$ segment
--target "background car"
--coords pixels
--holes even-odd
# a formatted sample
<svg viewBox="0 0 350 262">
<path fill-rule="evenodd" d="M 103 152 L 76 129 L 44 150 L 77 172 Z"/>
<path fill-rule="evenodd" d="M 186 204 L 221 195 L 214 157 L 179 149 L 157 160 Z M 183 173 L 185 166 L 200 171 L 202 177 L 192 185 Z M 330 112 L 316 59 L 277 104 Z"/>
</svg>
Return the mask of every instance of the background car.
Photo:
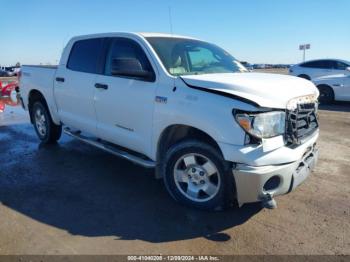
<svg viewBox="0 0 350 262">
<path fill-rule="evenodd" d="M 298 64 L 293 66 L 289 69 L 289 73 L 292 75 L 307 79 L 307 80 L 311 80 L 314 78 L 320 77 L 328 75 L 343 74 L 350 74 L 350 62 L 348 61 L 337 59 L 322 59 L 318 60 L 313 60 Z"/>
<path fill-rule="evenodd" d="M 350 74 L 344 75 L 346 74 L 340 74 L 336 75 L 331 75 L 318 78 L 314 79 L 313 81 L 315 85 L 316 85 L 320 92 L 319 102 L 323 103 L 330 103 L 336 100 L 339 101 L 350 101 Z"/>
<path fill-rule="evenodd" d="M 7 71 L 0 69 L 0 77 L 7 77 L 11 76 Z"/>
<path fill-rule="evenodd" d="M 8 72 L 10 76 L 17 76 L 20 70 L 20 67 L 12 66 L 10 67 L 6 67 L 5 70 L 6 71 Z"/>
<path fill-rule="evenodd" d="M 254 64 L 253 67 L 253 69 L 265 69 L 266 67 L 266 65 L 264 64 Z"/>
<path fill-rule="evenodd" d="M 20 74 L 21 68 L 19 67 L 14 67 L 13 70 L 14 76 L 18 76 Z"/>
<path fill-rule="evenodd" d="M 245 61 L 242 61 L 240 62 L 247 70 L 252 71 L 253 69 L 253 65 L 252 65 L 249 63 Z"/>
</svg>

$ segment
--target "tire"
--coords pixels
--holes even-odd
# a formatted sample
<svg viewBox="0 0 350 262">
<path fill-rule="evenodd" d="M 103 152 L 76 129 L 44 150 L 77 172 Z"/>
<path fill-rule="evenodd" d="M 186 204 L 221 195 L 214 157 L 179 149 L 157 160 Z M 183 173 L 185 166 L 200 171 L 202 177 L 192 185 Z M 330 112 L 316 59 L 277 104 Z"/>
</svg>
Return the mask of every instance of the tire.
<svg viewBox="0 0 350 262">
<path fill-rule="evenodd" d="M 297 76 L 299 77 L 307 80 L 311 80 L 310 76 L 303 74 L 299 75 Z"/>
<path fill-rule="evenodd" d="M 320 103 L 325 104 L 329 104 L 334 102 L 334 92 L 332 88 L 326 85 L 321 85 L 317 87 L 320 93 L 319 98 Z"/>
<path fill-rule="evenodd" d="M 56 142 L 61 136 L 62 131 L 62 127 L 61 125 L 57 125 L 53 122 L 49 112 L 46 105 L 43 101 L 38 101 L 33 104 L 31 111 L 33 123 L 36 132 L 40 140 L 45 144 L 51 144 Z"/>
<path fill-rule="evenodd" d="M 229 163 L 224 160 L 220 152 L 212 146 L 205 143 L 194 140 L 187 140 L 170 147 L 166 153 L 163 166 L 163 179 L 167 190 L 172 197 L 177 201 L 188 206 L 208 210 L 221 210 L 233 204 L 235 188 L 233 175 Z"/>
</svg>

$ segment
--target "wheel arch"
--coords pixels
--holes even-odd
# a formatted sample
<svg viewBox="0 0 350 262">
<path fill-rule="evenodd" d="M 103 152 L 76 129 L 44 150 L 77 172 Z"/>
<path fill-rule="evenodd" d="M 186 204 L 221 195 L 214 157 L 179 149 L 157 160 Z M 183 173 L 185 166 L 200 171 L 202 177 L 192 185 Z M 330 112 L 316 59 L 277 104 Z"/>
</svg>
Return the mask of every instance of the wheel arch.
<svg viewBox="0 0 350 262">
<path fill-rule="evenodd" d="M 52 110 L 48 104 L 44 94 L 39 90 L 35 89 L 32 89 L 28 94 L 28 107 L 30 118 L 31 123 L 33 123 L 32 114 L 32 107 L 36 101 L 42 101 L 48 110 L 51 118 L 55 124 L 60 124 L 60 122 L 59 120 L 55 118 L 55 114 L 53 114 Z"/>
<path fill-rule="evenodd" d="M 302 73 L 303 74 L 299 74 L 298 77 L 303 78 L 307 80 L 311 80 L 311 77 L 309 75 Z"/>
<path fill-rule="evenodd" d="M 316 85 L 316 86 L 320 93 L 321 93 L 320 88 L 326 88 L 330 90 L 331 90 L 333 96 L 333 100 L 337 99 L 336 98 L 336 94 L 334 89 L 331 85 L 324 83 L 323 83 Z"/>
<path fill-rule="evenodd" d="M 207 143 L 217 149 L 219 153 L 223 156 L 223 153 L 219 145 L 216 141 L 211 135 L 204 131 L 195 127 L 189 125 L 181 124 L 172 124 L 163 129 L 158 138 L 156 146 L 156 163 L 157 161 L 156 177 L 161 179 L 162 175 L 158 166 L 161 166 L 166 151 L 173 145 L 181 141 L 189 139 L 195 139 L 199 141 Z"/>
<path fill-rule="evenodd" d="M 332 89 L 331 85 L 322 83 L 323 84 L 319 84 L 318 83 L 317 88 L 322 87 L 330 88 L 334 93 L 333 87 Z"/>
<path fill-rule="evenodd" d="M 47 104 L 43 94 L 38 90 L 37 89 L 33 89 L 29 92 L 28 97 L 28 107 L 30 119 L 30 120 L 33 125 L 33 122 L 32 109 L 35 102 L 39 101 L 43 101 L 46 107 L 47 105 Z"/>
</svg>

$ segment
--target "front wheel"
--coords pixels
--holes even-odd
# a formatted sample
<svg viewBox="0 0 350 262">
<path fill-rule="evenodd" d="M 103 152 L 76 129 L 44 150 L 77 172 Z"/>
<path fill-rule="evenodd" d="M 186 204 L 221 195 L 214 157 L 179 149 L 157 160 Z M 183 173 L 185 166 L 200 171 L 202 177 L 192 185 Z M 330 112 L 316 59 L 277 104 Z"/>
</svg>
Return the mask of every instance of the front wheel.
<svg viewBox="0 0 350 262">
<path fill-rule="evenodd" d="M 174 199 L 186 205 L 202 209 L 213 210 L 219 210 L 225 208 L 232 202 L 234 193 L 234 185 L 233 176 L 228 163 L 223 158 L 218 150 L 212 146 L 202 142 L 191 140 L 178 143 L 170 148 L 166 155 L 164 180 L 167 190 Z"/>
<path fill-rule="evenodd" d="M 332 88 L 328 86 L 324 85 L 321 85 L 317 87 L 319 90 L 320 96 L 319 94 L 319 99 L 320 103 L 326 104 L 330 104 L 330 103 L 334 102 L 334 93 Z"/>
<path fill-rule="evenodd" d="M 40 140 L 44 143 L 48 144 L 56 142 L 60 137 L 61 135 L 62 129 L 61 125 L 56 125 L 52 120 L 49 112 L 46 106 L 42 101 L 37 101 L 39 102 L 35 102 L 31 110 L 33 123 L 35 128 L 35 130 Z"/>
</svg>

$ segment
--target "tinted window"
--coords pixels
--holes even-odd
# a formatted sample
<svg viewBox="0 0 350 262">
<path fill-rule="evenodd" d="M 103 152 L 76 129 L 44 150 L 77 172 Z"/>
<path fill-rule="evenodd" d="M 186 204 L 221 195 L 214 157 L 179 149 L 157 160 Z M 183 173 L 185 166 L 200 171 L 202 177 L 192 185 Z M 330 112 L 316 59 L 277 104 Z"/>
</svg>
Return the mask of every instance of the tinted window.
<svg viewBox="0 0 350 262">
<path fill-rule="evenodd" d="M 313 68 L 325 69 L 329 69 L 333 68 L 332 62 L 328 60 L 317 60 L 319 61 L 315 61 L 307 62 L 303 64 L 301 64 L 302 67 Z"/>
<path fill-rule="evenodd" d="M 312 68 L 315 62 L 307 62 L 299 65 L 301 66 L 302 67 Z"/>
<path fill-rule="evenodd" d="M 348 67 L 350 66 L 342 62 L 338 61 L 333 61 L 335 62 L 335 66 L 334 68 L 338 70 L 346 70 L 347 66 Z"/>
<path fill-rule="evenodd" d="M 330 60 L 324 60 L 321 68 L 328 69 L 333 69 L 334 67 L 334 62 Z"/>
<path fill-rule="evenodd" d="M 102 38 L 96 38 L 94 39 L 90 39 L 77 41 L 73 46 L 70 55 L 67 67 L 72 70 L 90 73 L 97 73 L 97 65 L 99 58 L 100 53 L 102 46 Z"/>
<path fill-rule="evenodd" d="M 152 67 L 146 55 L 139 44 L 134 41 L 130 39 L 122 38 L 113 39 L 107 55 L 105 69 L 105 75 L 112 75 L 111 72 L 113 60 L 124 59 L 130 59 L 137 60 L 141 65 L 142 70 L 150 72 L 154 72 L 153 71 Z"/>
</svg>

